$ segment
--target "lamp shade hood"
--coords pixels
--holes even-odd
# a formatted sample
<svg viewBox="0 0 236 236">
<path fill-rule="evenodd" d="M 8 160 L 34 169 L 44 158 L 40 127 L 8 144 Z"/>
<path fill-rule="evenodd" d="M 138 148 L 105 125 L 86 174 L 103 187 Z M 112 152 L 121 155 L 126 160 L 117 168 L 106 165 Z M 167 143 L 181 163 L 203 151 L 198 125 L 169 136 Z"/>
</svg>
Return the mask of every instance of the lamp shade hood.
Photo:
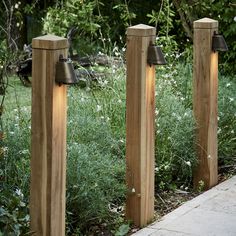
<svg viewBox="0 0 236 236">
<path fill-rule="evenodd" d="M 147 61 L 149 65 L 163 65 L 167 64 L 167 63 L 162 52 L 161 48 L 158 46 L 156 46 L 152 44 L 150 46 L 149 44 L 148 50 Z"/>
<path fill-rule="evenodd" d="M 214 34 L 212 38 L 212 50 L 215 51 L 227 51 L 228 49 L 228 47 L 223 36 L 224 35 L 222 35 L 215 33 Z"/>
<path fill-rule="evenodd" d="M 73 65 L 71 60 L 67 58 L 63 58 L 62 55 L 60 55 L 59 60 L 56 65 L 56 79 L 55 79 L 57 83 L 61 84 L 65 84 L 70 85 L 76 84 L 80 81 L 79 80 L 76 75 Z"/>
</svg>

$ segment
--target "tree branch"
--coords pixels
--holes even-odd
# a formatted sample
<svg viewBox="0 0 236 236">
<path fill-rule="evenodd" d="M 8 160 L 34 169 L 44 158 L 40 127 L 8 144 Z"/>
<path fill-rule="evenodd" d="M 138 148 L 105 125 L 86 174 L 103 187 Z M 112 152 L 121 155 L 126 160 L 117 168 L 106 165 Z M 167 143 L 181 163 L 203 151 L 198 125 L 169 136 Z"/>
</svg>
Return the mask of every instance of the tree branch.
<svg viewBox="0 0 236 236">
<path fill-rule="evenodd" d="M 192 40 L 193 40 L 192 23 L 190 19 L 191 19 L 191 16 L 188 16 L 188 20 L 187 18 L 184 11 L 182 10 L 181 5 L 181 1 L 179 0 L 173 0 L 174 5 L 177 10 L 177 11 L 179 14 L 181 21 L 183 27 L 188 37 Z"/>
</svg>

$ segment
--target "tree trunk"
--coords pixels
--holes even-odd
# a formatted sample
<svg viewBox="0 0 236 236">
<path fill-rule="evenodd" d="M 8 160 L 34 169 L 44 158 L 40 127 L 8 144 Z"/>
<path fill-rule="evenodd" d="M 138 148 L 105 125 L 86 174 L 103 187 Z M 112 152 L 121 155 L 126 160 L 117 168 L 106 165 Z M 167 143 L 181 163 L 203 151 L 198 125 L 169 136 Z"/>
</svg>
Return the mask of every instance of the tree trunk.
<svg viewBox="0 0 236 236">
<path fill-rule="evenodd" d="M 186 12 L 182 9 L 182 4 L 181 0 L 173 0 L 173 3 L 180 17 L 182 25 L 188 37 L 192 40 L 193 40 L 193 29 L 192 25 L 193 21 L 190 19 L 192 18 L 191 15 L 190 10 L 186 16 Z"/>
</svg>

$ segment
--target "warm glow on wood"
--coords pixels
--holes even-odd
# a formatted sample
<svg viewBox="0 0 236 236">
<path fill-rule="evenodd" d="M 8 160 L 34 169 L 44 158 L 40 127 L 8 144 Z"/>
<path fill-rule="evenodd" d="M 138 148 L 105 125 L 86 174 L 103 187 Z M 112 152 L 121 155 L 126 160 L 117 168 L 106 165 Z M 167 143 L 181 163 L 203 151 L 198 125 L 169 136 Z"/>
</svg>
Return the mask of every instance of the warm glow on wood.
<svg viewBox="0 0 236 236">
<path fill-rule="evenodd" d="M 212 37 L 218 30 L 218 22 L 209 18 L 205 18 L 194 22 L 194 47 L 193 80 L 193 109 L 197 125 L 196 134 L 196 140 L 197 144 L 196 147 L 199 162 L 194 174 L 194 185 L 197 190 L 200 181 L 204 182 L 204 188 L 208 189 L 217 184 L 218 180 L 218 168 L 217 145 L 217 107 L 218 85 L 218 53 L 214 53 L 212 50 Z"/>
<path fill-rule="evenodd" d="M 65 189 L 66 167 L 66 86 L 59 87 L 55 82 L 55 69 L 56 63 L 59 59 L 59 54 L 67 55 L 67 39 L 48 35 L 33 39 L 32 78 L 32 119 L 31 158 L 31 172 L 30 195 L 30 227 L 35 236 L 65 236 Z"/>
<path fill-rule="evenodd" d="M 155 70 L 154 66 L 150 67 L 147 63 L 147 56 L 148 46 L 155 41 L 155 28 L 153 27 L 142 25 L 131 27 L 129 27 L 127 31 L 127 52 L 126 56 L 127 62 L 127 75 L 126 98 L 126 164 L 127 168 L 126 175 L 126 179 L 128 190 L 126 205 L 126 218 L 133 221 L 136 226 L 144 226 L 153 219 L 154 215 L 154 117 L 155 103 L 154 99 L 155 87 Z"/>
</svg>

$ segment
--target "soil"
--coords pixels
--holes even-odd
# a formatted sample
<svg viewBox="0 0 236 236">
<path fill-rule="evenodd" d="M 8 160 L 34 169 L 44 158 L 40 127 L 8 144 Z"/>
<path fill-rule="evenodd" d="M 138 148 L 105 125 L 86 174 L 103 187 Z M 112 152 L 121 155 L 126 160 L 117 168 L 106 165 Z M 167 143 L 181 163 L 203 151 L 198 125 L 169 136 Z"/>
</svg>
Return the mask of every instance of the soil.
<svg viewBox="0 0 236 236">
<path fill-rule="evenodd" d="M 184 203 L 194 198 L 200 194 L 202 193 L 198 192 L 194 192 L 193 190 L 187 191 L 176 189 L 177 190 L 169 191 L 160 191 L 155 193 L 155 215 L 153 221 L 156 221 L 160 219 L 165 215 L 176 209 Z M 234 165 L 232 166 L 219 167 L 219 173 L 218 178 L 220 183 L 228 179 L 234 175 L 236 175 L 236 166 Z M 107 229 L 106 225 L 101 224 L 93 227 L 90 230 L 89 236 L 101 235 L 106 236 L 112 236 L 113 234 L 108 230 Z M 131 235 L 141 229 L 133 227 L 130 231 L 128 235 Z"/>
<path fill-rule="evenodd" d="M 174 191 L 161 191 L 155 194 L 155 216 L 153 221 L 156 221 L 160 219 L 165 215 L 171 212 L 180 206 L 184 203 L 194 198 L 200 194 L 202 193 L 198 192 L 190 191 L 189 192 L 177 189 Z M 229 166 L 223 166 L 219 167 L 218 183 L 219 182 L 220 183 L 226 180 L 235 175 L 236 175 L 236 165 L 233 165 Z M 136 232 L 136 231 L 141 230 L 138 228 L 133 228 L 130 233 L 129 235 Z"/>
</svg>

